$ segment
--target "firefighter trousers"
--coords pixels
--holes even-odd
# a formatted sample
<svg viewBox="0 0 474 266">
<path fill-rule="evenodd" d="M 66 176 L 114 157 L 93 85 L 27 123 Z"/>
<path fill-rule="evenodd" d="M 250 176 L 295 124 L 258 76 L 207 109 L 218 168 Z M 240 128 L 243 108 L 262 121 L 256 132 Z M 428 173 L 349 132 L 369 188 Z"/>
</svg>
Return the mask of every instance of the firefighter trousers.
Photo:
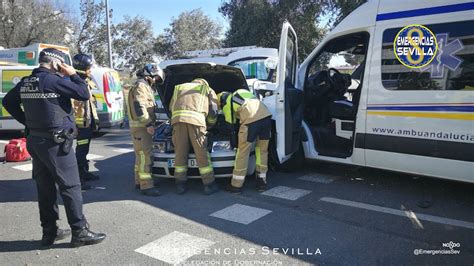
<svg viewBox="0 0 474 266">
<path fill-rule="evenodd" d="M 266 181 L 266 174 L 268 170 L 268 148 L 271 131 L 271 118 L 267 117 L 247 125 L 240 125 L 238 136 L 238 146 L 234 166 L 233 176 L 231 182 L 232 186 L 241 188 L 243 186 L 247 172 L 249 157 L 253 145 L 255 144 L 256 170 L 260 177 Z"/>
<path fill-rule="evenodd" d="M 135 175 L 135 184 L 140 186 L 140 190 L 148 189 L 154 187 L 154 184 L 151 173 L 152 162 L 151 158 L 152 154 L 152 136 L 147 131 L 145 127 L 131 127 L 130 130 L 132 137 L 135 154 L 136 157 L 134 169 Z"/>
<path fill-rule="evenodd" d="M 174 174 L 177 183 L 186 182 L 187 178 L 188 160 L 188 156 L 190 149 L 190 145 L 193 147 L 203 184 L 206 185 L 214 182 L 214 173 L 207 147 L 206 127 L 198 126 L 185 123 L 175 123 L 173 127 L 172 139 L 175 152 L 175 170 Z"/>
</svg>

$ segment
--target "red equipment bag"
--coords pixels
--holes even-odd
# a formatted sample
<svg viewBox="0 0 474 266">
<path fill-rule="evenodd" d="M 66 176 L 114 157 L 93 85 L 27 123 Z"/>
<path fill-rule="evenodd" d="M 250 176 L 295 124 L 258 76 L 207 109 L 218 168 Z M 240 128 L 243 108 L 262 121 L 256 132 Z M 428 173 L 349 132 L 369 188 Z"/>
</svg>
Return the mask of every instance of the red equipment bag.
<svg viewBox="0 0 474 266">
<path fill-rule="evenodd" d="M 8 144 L 5 147 L 5 160 L 8 162 L 19 162 L 29 160 L 31 157 L 26 147 L 26 138 L 22 138 L 18 139 L 14 139 L 10 140 Z"/>
</svg>

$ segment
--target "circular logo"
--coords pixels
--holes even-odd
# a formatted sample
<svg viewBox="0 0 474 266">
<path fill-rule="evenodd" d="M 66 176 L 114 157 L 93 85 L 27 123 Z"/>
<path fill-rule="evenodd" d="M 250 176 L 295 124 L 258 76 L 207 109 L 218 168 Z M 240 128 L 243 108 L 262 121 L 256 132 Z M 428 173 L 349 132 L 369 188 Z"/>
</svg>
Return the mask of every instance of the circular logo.
<svg viewBox="0 0 474 266">
<path fill-rule="evenodd" d="M 438 49 L 438 45 L 435 34 L 426 27 L 418 24 L 412 24 L 414 25 L 409 25 L 401 29 L 396 36 L 393 45 L 396 58 L 405 66 L 411 68 L 421 68 L 427 66 L 435 57 Z"/>
</svg>

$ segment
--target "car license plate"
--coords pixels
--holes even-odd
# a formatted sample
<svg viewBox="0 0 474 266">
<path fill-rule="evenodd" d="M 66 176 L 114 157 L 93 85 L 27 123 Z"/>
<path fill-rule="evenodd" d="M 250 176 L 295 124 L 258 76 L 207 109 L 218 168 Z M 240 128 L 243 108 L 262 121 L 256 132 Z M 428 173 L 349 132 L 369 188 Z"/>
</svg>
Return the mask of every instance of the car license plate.
<svg viewBox="0 0 474 266">
<path fill-rule="evenodd" d="M 188 159 L 188 167 L 197 167 L 197 163 L 196 159 Z M 168 159 L 168 167 L 175 167 L 175 159 Z"/>
</svg>

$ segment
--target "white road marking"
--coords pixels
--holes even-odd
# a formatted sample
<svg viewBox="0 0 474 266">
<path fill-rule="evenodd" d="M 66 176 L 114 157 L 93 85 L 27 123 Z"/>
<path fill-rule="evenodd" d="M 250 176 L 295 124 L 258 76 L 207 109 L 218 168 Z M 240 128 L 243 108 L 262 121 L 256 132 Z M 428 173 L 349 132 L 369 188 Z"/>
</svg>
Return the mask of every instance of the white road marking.
<svg viewBox="0 0 474 266">
<path fill-rule="evenodd" d="M 263 217 L 272 212 L 269 210 L 239 204 L 235 204 L 213 213 L 210 216 L 230 221 L 247 225 Z"/>
<path fill-rule="evenodd" d="M 121 148 L 119 149 L 115 149 L 112 151 L 119 153 L 127 153 L 135 151 L 133 149 Z"/>
<path fill-rule="evenodd" d="M 328 184 L 334 181 L 335 179 L 335 178 L 330 176 L 312 173 L 311 174 L 307 174 L 298 178 L 300 180 L 301 180 L 318 183 Z"/>
<path fill-rule="evenodd" d="M 32 163 L 28 163 L 30 164 L 26 164 L 14 166 L 12 168 L 23 171 L 27 172 L 28 171 L 32 171 L 33 167 Z"/>
<path fill-rule="evenodd" d="M 103 156 L 89 153 L 87 156 L 87 160 L 94 160 L 99 159 L 105 157 Z"/>
<path fill-rule="evenodd" d="M 452 219 L 448 218 L 416 213 L 412 212 L 407 214 L 405 210 L 400 210 L 373 205 L 357 202 L 345 200 L 329 197 L 324 197 L 319 200 L 322 201 L 342 205 L 357 208 L 380 212 L 400 216 L 407 217 L 411 219 L 416 218 L 417 221 L 421 220 L 453 226 L 466 228 L 469 229 L 474 229 L 474 223 L 461 220 Z"/>
<path fill-rule="evenodd" d="M 302 197 L 311 193 L 311 191 L 307 190 L 300 189 L 283 186 L 278 186 L 273 188 L 262 193 L 261 194 L 263 195 L 275 197 L 284 199 L 289 200 L 296 200 Z"/>
<path fill-rule="evenodd" d="M 191 257 L 199 253 L 203 250 L 215 244 L 215 242 L 180 232 L 175 231 L 171 233 L 145 245 L 135 250 L 137 252 L 170 264 L 178 264 L 182 263 Z"/>
</svg>

